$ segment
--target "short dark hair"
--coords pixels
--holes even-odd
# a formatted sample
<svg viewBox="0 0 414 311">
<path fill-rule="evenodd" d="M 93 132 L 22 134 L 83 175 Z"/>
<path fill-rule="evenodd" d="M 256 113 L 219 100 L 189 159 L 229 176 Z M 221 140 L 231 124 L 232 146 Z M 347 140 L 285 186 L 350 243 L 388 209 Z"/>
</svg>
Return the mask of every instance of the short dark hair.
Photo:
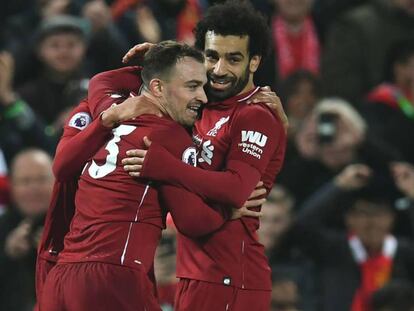
<svg viewBox="0 0 414 311">
<path fill-rule="evenodd" d="M 394 69 L 395 64 L 403 64 L 407 62 L 414 54 L 414 37 L 406 37 L 392 44 L 387 52 L 385 60 L 385 80 L 391 82 L 395 82 Z"/>
<path fill-rule="evenodd" d="M 387 210 L 394 213 L 394 204 L 392 194 L 382 191 L 372 180 L 368 185 L 354 192 L 352 196 L 352 203 L 350 207 L 350 211 L 356 211 L 356 203 L 362 201 L 368 202 L 374 204 L 379 209 L 383 210 Z"/>
<path fill-rule="evenodd" d="M 185 57 L 190 57 L 201 63 L 204 63 L 204 56 L 200 51 L 188 45 L 168 40 L 159 43 L 153 46 L 145 55 L 143 63 L 142 78 L 145 85 L 148 86 L 148 84 L 154 77 L 166 79 L 171 71 L 179 60 Z"/>
<path fill-rule="evenodd" d="M 205 36 L 208 31 L 214 31 L 214 33 L 224 36 L 230 35 L 239 36 L 248 36 L 249 42 L 248 50 L 250 57 L 256 55 L 266 57 L 269 51 L 270 31 L 264 16 L 256 10 L 251 4 L 246 1 L 240 1 L 231 0 L 223 3 L 216 4 L 208 9 L 204 17 L 199 21 L 194 30 L 195 38 L 195 45 L 199 50 L 204 50 L 205 46 Z"/>
</svg>

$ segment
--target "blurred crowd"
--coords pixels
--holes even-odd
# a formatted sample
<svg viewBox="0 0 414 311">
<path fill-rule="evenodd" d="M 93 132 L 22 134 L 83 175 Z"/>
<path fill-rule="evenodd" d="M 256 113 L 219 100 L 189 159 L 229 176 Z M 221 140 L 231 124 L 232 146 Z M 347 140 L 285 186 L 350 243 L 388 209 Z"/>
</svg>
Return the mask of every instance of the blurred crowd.
<svg viewBox="0 0 414 311">
<path fill-rule="evenodd" d="M 290 123 L 288 147 L 284 167 L 264 207 L 259 238 L 266 248 L 273 273 L 272 311 L 346 311 L 414 311 L 414 0 L 250 0 L 266 16 L 272 32 L 272 49 L 255 77 L 257 85 L 269 85 L 281 98 Z M 122 56 L 133 44 L 171 39 L 193 43 L 192 29 L 208 7 L 220 0 L 4 0 L 0 16 L 0 310 L 31 310 L 35 302 L 34 275 L 36 248 L 53 186 L 52 158 L 68 112 L 87 94 L 89 80 L 95 73 L 120 67 Z M 175 276 L 175 228 L 170 220 L 157 254 L 156 267 L 160 300 L 164 310 L 172 310 Z"/>
</svg>

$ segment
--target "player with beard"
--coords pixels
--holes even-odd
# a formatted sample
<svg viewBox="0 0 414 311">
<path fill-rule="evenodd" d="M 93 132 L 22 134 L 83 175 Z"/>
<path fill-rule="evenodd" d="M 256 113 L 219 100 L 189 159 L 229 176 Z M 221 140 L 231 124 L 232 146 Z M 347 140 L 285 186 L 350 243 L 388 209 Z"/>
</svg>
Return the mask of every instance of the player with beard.
<svg viewBox="0 0 414 311">
<path fill-rule="evenodd" d="M 225 219 L 221 212 L 210 208 L 197 196 L 187 191 L 168 185 L 158 187 L 142 179 L 134 180 L 122 169 L 118 155 L 130 148 L 142 146 L 142 137 L 147 135 L 161 144 L 173 154 L 191 164 L 191 155 L 195 154 L 190 137 L 184 127 L 191 127 L 196 119 L 198 109 L 207 100 L 203 89 L 206 79 L 202 54 L 196 50 L 187 46 L 171 42 L 164 42 L 157 45 L 147 54 L 142 74 L 144 85 L 143 96 L 150 96 L 164 116 L 143 115 L 133 120 L 121 124 L 112 130 L 112 136 L 104 147 L 103 145 L 85 167 L 80 178 L 76 195 L 76 209 L 69 232 L 66 236 L 64 249 L 59 254 L 58 263 L 47 276 L 40 305 L 40 310 L 90 310 L 91 305 L 98 310 L 160 310 L 155 298 L 152 284 L 148 277 L 153 266 L 154 253 L 165 221 L 165 212 L 160 208 L 159 200 L 163 200 L 176 220 L 177 226 L 183 233 L 193 237 L 205 234 L 215 230 L 223 224 Z M 177 207 L 177 197 L 183 199 Z M 190 213 L 194 213 L 194 217 L 189 217 Z"/>
<path fill-rule="evenodd" d="M 193 130 L 193 140 L 198 146 L 197 168 L 187 167 L 178 161 L 160 145 L 146 140 L 149 150 L 132 150 L 128 154 L 134 157 L 122 161 L 131 175 L 181 186 L 206 198 L 214 197 L 219 201 L 239 207 L 245 202 L 259 180 L 264 181 L 264 187 L 269 191 L 282 165 L 285 150 L 286 134 L 282 124 L 264 104 L 248 105 L 249 100 L 260 88 L 254 86 L 253 76 L 268 48 L 268 30 L 264 18 L 245 2 L 228 1 L 210 8 L 195 29 L 196 47 L 204 51 L 208 82 L 205 88 L 209 100 Z M 264 311 L 269 310 L 271 294 L 271 273 L 263 246 L 258 242 L 256 232 L 259 226 L 258 219 L 245 217 L 238 220 L 229 221 L 216 232 L 206 237 L 194 239 L 178 234 L 177 265 L 177 275 L 180 279 L 176 299 L 175 311 L 247 310 Z M 226 189 L 227 193 L 223 195 L 221 189 Z M 133 49 L 128 57 L 134 54 Z"/>
</svg>

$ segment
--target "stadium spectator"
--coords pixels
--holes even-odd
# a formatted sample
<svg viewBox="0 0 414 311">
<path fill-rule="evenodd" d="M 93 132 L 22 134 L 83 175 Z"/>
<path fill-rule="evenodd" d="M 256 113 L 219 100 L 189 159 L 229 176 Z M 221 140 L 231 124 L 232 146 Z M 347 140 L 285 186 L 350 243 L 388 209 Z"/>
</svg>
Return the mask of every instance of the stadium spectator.
<svg viewBox="0 0 414 311">
<path fill-rule="evenodd" d="M 411 0 L 373 0 L 344 14 L 328 31 L 322 57 L 322 78 L 325 91 L 327 96 L 337 96 L 347 99 L 354 105 L 358 105 L 363 97 L 369 90 L 383 81 L 383 71 L 387 51 L 394 43 L 407 36 L 414 37 L 414 8 Z"/>
<path fill-rule="evenodd" d="M 122 57 L 127 50 L 130 44 L 127 37 L 113 20 L 111 14 L 110 8 L 105 0 L 93 0 L 91 1 L 86 1 L 82 8 L 82 15 L 89 23 L 90 29 L 87 53 L 87 62 L 88 60 L 90 74 L 95 74 L 104 71 L 117 68 L 121 66 L 121 61 Z"/>
<path fill-rule="evenodd" d="M 282 278 L 273 282 L 272 290 L 272 294 L 271 307 L 270 311 L 299 311 L 299 296 L 297 284 L 291 280 L 287 278 Z"/>
<path fill-rule="evenodd" d="M 36 49 L 38 58 L 41 64 L 41 68 L 36 78 L 17 89 L 17 93 L 30 105 L 37 114 L 43 118 L 46 123 L 56 129 L 62 128 L 62 124 L 57 123 L 70 107 L 64 106 L 64 94 L 67 87 L 76 81 L 80 81 L 85 76 L 84 72 L 84 64 L 87 45 L 86 38 L 86 33 L 82 25 L 82 20 L 69 16 L 57 16 L 44 20 L 37 31 L 37 42 Z"/>
<path fill-rule="evenodd" d="M 289 129 L 288 134 L 291 141 L 297 133 L 303 122 L 316 105 L 321 93 L 321 89 L 320 82 L 317 76 L 306 70 L 298 70 L 287 77 L 281 85 L 280 92 L 280 96 L 288 117 L 289 119 Z"/>
<path fill-rule="evenodd" d="M 298 1 L 282 0 L 273 0 L 275 5 L 275 12 L 271 18 L 272 40 L 272 52 L 266 63 L 258 73 L 260 75 L 255 79 L 258 84 L 270 84 L 276 89 L 286 77 L 298 70 L 307 70 L 315 74 L 319 74 L 320 45 L 318 35 L 315 29 L 314 21 L 311 16 L 312 0 L 302 0 Z"/>
<path fill-rule="evenodd" d="M 383 138 L 387 143 L 393 146 L 399 151 L 405 160 L 414 163 L 414 146 L 411 135 L 407 135 L 402 133 L 414 133 L 414 38 L 401 40 L 390 47 L 385 68 L 386 76 L 385 82 L 381 83 L 368 93 L 367 98 L 367 103 L 364 107 L 365 116 L 368 122 L 371 131 L 376 135 Z"/>
<path fill-rule="evenodd" d="M 16 94 L 13 89 L 12 83 L 14 72 L 14 61 L 12 55 L 8 52 L 0 52 L 0 143 L 0 147 L 4 153 L 6 163 L 10 164 L 11 159 L 20 151 L 25 148 L 33 146 L 39 147 L 52 153 L 54 152 L 55 144 L 55 137 L 47 134 L 45 125 L 34 113 L 27 103 Z"/>
<path fill-rule="evenodd" d="M 273 279 L 273 296 L 275 289 L 275 282 L 278 284 L 286 278 L 295 286 L 295 292 L 302 298 L 296 302 L 296 306 L 305 311 L 316 310 L 316 277 L 315 268 L 311 261 L 299 248 L 291 231 L 291 225 L 293 217 L 293 210 L 294 200 L 290 194 L 282 187 L 278 186 L 274 186 L 268 196 L 265 204 L 263 204 L 261 223 L 258 233 L 260 242 L 265 246 L 266 251 L 272 271 Z M 283 297 L 283 294 L 277 292 L 277 297 Z"/>
<path fill-rule="evenodd" d="M 364 138 L 366 129 L 366 123 L 355 110 L 346 102 L 339 99 L 331 99 L 327 98 L 320 101 L 310 114 L 304 121 L 295 138 L 295 148 L 297 152 L 292 158 L 288 160 L 279 178 L 279 180 L 293 195 L 299 205 L 303 200 L 336 174 L 342 168 L 354 160 L 359 146 L 362 142 Z M 324 123 L 331 127 L 331 133 L 318 132 L 319 128 L 324 126 Z M 326 121 L 321 118 L 321 114 L 329 117 Z M 305 170 L 308 174 L 302 174 Z"/>
<path fill-rule="evenodd" d="M 414 281 L 414 255 L 412 241 L 397 238 L 392 234 L 395 212 L 390 198 L 383 192 L 378 191 L 369 180 L 370 173 L 368 167 L 355 164 L 347 167 L 331 182 L 317 192 L 305 203 L 298 216 L 295 223 L 296 228 L 301 230 L 301 240 L 302 246 L 315 261 L 321 271 L 322 305 L 322 310 L 367 310 L 372 293 L 383 286 L 392 279 L 400 278 Z M 341 214 L 345 209 L 345 231 L 333 229 L 329 221 L 331 214 Z"/>
<path fill-rule="evenodd" d="M 394 180 L 399 190 L 410 200 L 414 203 L 414 167 L 412 164 L 401 162 L 396 162 L 391 165 L 391 169 L 393 174 Z"/>
<path fill-rule="evenodd" d="M 51 195 L 53 182 L 51 157 L 39 149 L 26 149 L 18 154 L 13 160 L 11 167 L 11 183 L 12 205 L 0 218 L 0 305 L 2 310 L 19 311 L 27 311 L 35 304 L 34 273 L 37 243 L 40 237 L 44 214 L 47 209 Z"/>
</svg>

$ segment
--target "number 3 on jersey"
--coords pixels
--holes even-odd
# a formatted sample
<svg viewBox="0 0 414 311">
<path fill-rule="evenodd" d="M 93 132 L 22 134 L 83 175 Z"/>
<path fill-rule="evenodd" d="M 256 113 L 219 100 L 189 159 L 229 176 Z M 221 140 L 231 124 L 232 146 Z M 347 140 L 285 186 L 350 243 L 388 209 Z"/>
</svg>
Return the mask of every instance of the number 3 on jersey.
<svg viewBox="0 0 414 311">
<path fill-rule="evenodd" d="M 101 178 L 111 173 L 116 169 L 117 157 L 119 153 L 119 148 L 117 144 L 121 140 L 121 136 L 125 136 L 131 134 L 136 128 L 135 126 L 127 125 L 120 125 L 112 130 L 113 134 L 113 138 L 108 142 L 105 148 L 109 153 L 106 158 L 106 162 L 102 165 L 98 165 L 93 159 L 88 171 L 90 176 L 95 179 Z"/>
</svg>

